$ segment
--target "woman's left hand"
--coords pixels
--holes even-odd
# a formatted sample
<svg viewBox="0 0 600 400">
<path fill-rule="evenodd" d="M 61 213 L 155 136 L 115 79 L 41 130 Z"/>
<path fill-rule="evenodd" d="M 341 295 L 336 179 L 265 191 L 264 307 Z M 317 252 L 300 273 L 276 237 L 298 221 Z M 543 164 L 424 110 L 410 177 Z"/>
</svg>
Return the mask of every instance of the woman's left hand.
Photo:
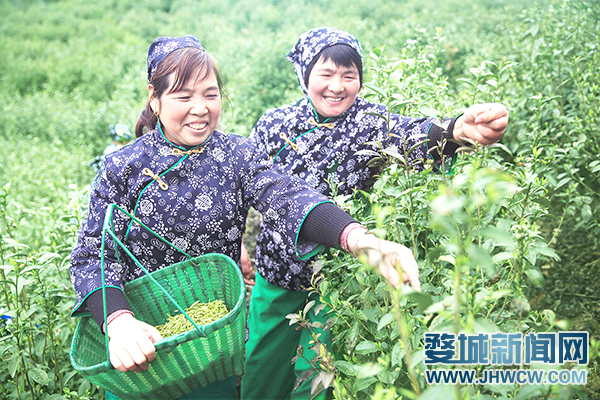
<svg viewBox="0 0 600 400">
<path fill-rule="evenodd" d="M 453 135 L 454 139 L 458 140 L 463 139 L 469 139 L 484 145 L 490 145 L 500 140 L 506 130 L 509 118 L 507 109 L 502 103 L 486 103 L 484 104 L 475 104 L 468 108 L 462 116 L 457 119 L 454 126 Z"/>
<path fill-rule="evenodd" d="M 419 274 L 418 265 L 411 250 L 405 246 L 398 243 L 380 239 L 371 234 L 366 234 L 360 230 L 352 230 L 348 237 L 348 242 L 356 255 L 366 255 L 368 263 L 389 281 L 394 287 L 399 287 L 402 282 L 408 282 L 415 290 L 420 291 L 421 287 L 419 279 Z"/>
</svg>

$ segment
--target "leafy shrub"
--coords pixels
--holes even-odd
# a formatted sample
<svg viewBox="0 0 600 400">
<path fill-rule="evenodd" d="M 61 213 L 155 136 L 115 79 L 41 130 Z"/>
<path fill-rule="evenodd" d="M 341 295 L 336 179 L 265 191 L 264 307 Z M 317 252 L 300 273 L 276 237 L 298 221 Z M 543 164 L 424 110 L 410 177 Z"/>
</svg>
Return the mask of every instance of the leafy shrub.
<svg viewBox="0 0 600 400">
<path fill-rule="evenodd" d="M 501 101 L 508 106 L 512 120 L 501 144 L 462 155 L 452 175 L 408 171 L 401 162 L 402 153 L 382 147 L 382 162 L 389 164 L 371 192 L 335 200 L 382 237 L 408 244 L 420 262 L 424 294 L 392 290 L 358 261 L 334 251 L 323 257 L 323 277 L 313 288 L 335 312 L 335 343 L 314 362 L 322 387 L 332 383 L 337 398 L 395 399 L 401 397 L 448 398 L 448 387 L 425 387 L 422 335 L 438 330 L 527 332 L 567 328 L 554 312 L 529 305 L 531 294 L 544 289 L 547 268 L 573 268 L 557 256 L 595 258 L 600 234 L 600 151 L 598 138 L 600 62 L 598 49 L 599 7 L 591 0 L 540 0 L 534 4 L 513 0 L 461 1 L 409 1 L 357 0 L 350 2 L 307 2 L 240 0 L 154 0 L 141 4 L 134 0 L 85 2 L 78 0 L 42 1 L 0 1 L 0 70 L 0 143 L 4 151 L 0 164 L 0 275 L 1 338 L 0 390 L 10 399 L 102 398 L 102 391 L 72 372 L 67 355 L 74 323 L 68 316 L 73 297 L 66 270 L 77 227 L 85 211 L 84 188 L 94 177 L 87 164 L 109 144 L 108 126 L 117 122 L 133 127 L 147 98 L 144 64 L 148 43 L 156 36 L 195 33 L 222 66 L 233 107 L 222 114 L 221 129 L 247 134 L 264 109 L 292 102 L 301 96 L 286 53 L 302 31 L 325 24 L 348 30 L 360 38 L 366 59 L 364 96 L 405 115 L 455 116 L 475 101 Z M 521 388 L 453 387 L 455 397 L 586 397 L 582 388 L 551 386 Z M 591 332 L 590 380 L 598 378 L 598 332 Z M 582 232 L 590 232 L 587 248 L 561 242 Z M 296 320 L 311 330 L 300 309 Z"/>
<path fill-rule="evenodd" d="M 14 239 L 24 219 L 22 208 L 10 201 L 8 194 L 8 187 L 4 186 L 0 194 L 0 312 L 3 323 L 0 327 L 0 351 L 3 367 L 0 371 L 0 386 L 6 399 L 43 398 L 88 399 L 87 394 L 98 393 L 98 389 L 74 371 L 70 364 L 69 356 L 70 344 L 76 321 L 69 316 L 74 293 L 69 279 L 69 256 L 74 243 L 75 234 L 84 213 L 78 201 L 74 201 L 63 215 L 53 220 L 51 214 L 45 222 L 53 224 L 49 233 L 50 244 L 44 250 L 36 251 Z"/>
<path fill-rule="evenodd" d="M 425 332 L 537 332 L 568 329 L 567 323 L 556 319 L 553 310 L 532 310 L 528 299 L 532 291 L 545 285 L 541 267 L 559 261 L 556 251 L 549 246 L 556 236 L 543 227 L 549 224 L 559 226 L 583 204 L 587 205 L 576 218 L 596 230 L 597 225 L 589 210 L 596 209 L 591 179 L 583 189 L 578 170 L 565 160 L 576 153 L 595 169 L 597 156 L 587 157 L 586 149 L 594 149 L 594 140 L 581 135 L 574 146 L 579 152 L 561 150 L 559 145 L 551 143 L 570 121 L 555 111 L 550 118 L 550 105 L 558 98 L 548 95 L 526 96 L 531 90 L 517 76 L 521 66 L 514 60 L 485 61 L 470 70 L 471 76 L 455 80 L 463 89 L 455 93 L 437 67 L 440 37 L 438 30 L 436 37 L 410 42 L 423 44 L 406 47 L 399 58 L 388 61 L 380 48 L 373 52 L 374 81 L 366 85 L 369 96 L 387 105 L 394 111 L 407 114 L 452 115 L 455 104 L 469 104 L 479 101 L 501 101 L 517 107 L 516 118 L 529 121 L 526 127 L 519 121 L 509 128 L 507 143 L 462 155 L 451 176 L 411 171 L 403 167 L 403 155 L 382 147 L 382 157 L 392 164 L 384 171 L 371 192 L 335 199 L 380 237 L 407 244 L 420 262 L 423 293 L 417 294 L 409 289 L 395 290 L 359 262 L 340 252 L 332 252 L 324 257 L 321 277 L 314 281 L 313 291 L 332 311 L 333 349 L 327 349 L 314 337 L 319 356 L 314 361 L 313 388 L 317 391 L 331 384 L 335 399 L 362 398 L 448 398 L 448 386 L 427 386 L 424 379 L 425 366 L 422 340 Z M 455 385 L 455 398 L 515 396 L 521 398 L 558 396 L 562 398 L 586 397 L 586 390 L 577 386 L 499 387 L 488 385 L 463 387 Z M 310 330 L 311 323 L 304 319 L 306 309 L 289 318 Z M 548 17 L 536 9 L 524 11 L 542 19 Z M 596 104 L 593 95 L 583 101 Z M 509 92 L 513 101 L 503 101 Z M 566 162 L 557 165 L 556 158 Z"/>
</svg>

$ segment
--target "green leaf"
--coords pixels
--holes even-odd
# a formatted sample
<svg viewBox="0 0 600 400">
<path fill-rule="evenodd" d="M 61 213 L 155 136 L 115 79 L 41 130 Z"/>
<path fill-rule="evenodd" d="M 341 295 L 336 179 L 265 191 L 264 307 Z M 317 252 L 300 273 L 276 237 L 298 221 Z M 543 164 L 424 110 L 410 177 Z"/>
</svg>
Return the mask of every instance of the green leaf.
<svg viewBox="0 0 600 400">
<path fill-rule="evenodd" d="M 511 248 L 515 246 L 515 241 L 510 231 L 506 231 L 492 226 L 487 226 L 482 228 L 480 232 L 486 239 L 491 239 L 499 245 Z"/>
<path fill-rule="evenodd" d="M 48 252 L 44 253 L 35 261 L 39 264 L 44 264 L 53 259 L 59 258 L 58 259 L 62 258 L 61 257 L 60 254 L 56 253 L 55 253 Z"/>
<path fill-rule="evenodd" d="M 370 308 L 365 308 L 362 310 L 364 315 L 369 321 L 374 323 L 378 323 L 381 317 L 381 310 L 377 307 L 374 307 Z M 368 294 L 372 293 L 371 292 L 370 289 Z"/>
<path fill-rule="evenodd" d="M 460 78 L 456 80 L 459 82 L 462 82 L 472 87 L 475 87 L 475 83 L 468 79 L 464 78 Z"/>
<path fill-rule="evenodd" d="M 351 327 L 348 332 L 345 342 L 349 352 L 350 351 L 355 347 L 355 346 L 358 339 L 358 335 L 359 329 L 358 321 L 354 321 Z"/>
<path fill-rule="evenodd" d="M 379 351 L 378 347 L 374 342 L 370 341 L 365 341 L 358 343 L 358 344 L 355 349 L 356 354 L 368 354 L 373 353 Z"/>
<path fill-rule="evenodd" d="M 8 361 L 8 370 L 11 377 L 14 378 L 16 373 L 16 371 L 20 363 L 19 360 L 20 360 L 18 352 L 12 355 L 12 356 Z"/>
<path fill-rule="evenodd" d="M 311 388 L 310 393 L 309 400 L 311 400 L 319 394 L 324 388 L 322 380 L 323 378 L 321 374 L 320 373 L 312 379 L 310 386 Z"/>
<path fill-rule="evenodd" d="M 315 315 L 318 315 L 321 311 L 327 307 L 328 306 L 324 303 L 320 303 L 320 304 L 316 306 L 314 311 Z"/>
<path fill-rule="evenodd" d="M 552 204 L 551 204 L 550 200 L 544 197 L 535 197 L 534 199 L 533 197 L 533 201 L 547 208 L 550 208 Z"/>
<path fill-rule="evenodd" d="M 496 264 L 506 260 L 514 258 L 513 254 L 508 252 L 501 252 L 497 254 L 496 254 L 492 257 L 493 263 Z"/>
<path fill-rule="evenodd" d="M 363 86 L 368 89 L 376 93 L 383 98 L 387 98 L 387 93 L 382 89 L 374 85 L 370 84 L 364 84 Z"/>
<path fill-rule="evenodd" d="M 74 376 L 78 375 L 78 371 L 74 369 L 73 370 L 66 374 L 63 378 L 63 380 L 65 384 L 69 382 Z"/>
<path fill-rule="evenodd" d="M 33 368 L 28 371 L 28 377 L 39 384 L 45 386 L 47 386 L 49 381 L 48 382 L 48 377 L 47 373 L 43 370 L 39 368 Z"/>
<path fill-rule="evenodd" d="M 410 368 L 415 368 L 425 360 L 425 356 L 424 351 L 423 349 L 420 349 L 413 354 L 411 358 L 411 363 Z"/>
<path fill-rule="evenodd" d="M 401 161 L 405 161 L 405 157 L 399 153 L 396 147 L 395 146 L 391 146 L 381 150 L 381 152 L 385 154 L 395 158 Z"/>
<path fill-rule="evenodd" d="M 315 372 L 315 370 L 310 369 L 312 370 L 305 371 L 300 374 L 296 380 L 293 389 L 294 391 L 299 387 L 312 376 Z"/>
<path fill-rule="evenodd" d="M 477 301 L 479 299 L 483 299 L 488 303 L 490 303 L 498 299 L 506 296 L 510 294 L 512 290 L 508 289 L 497 290 L 490 292 L 489 290 L 485 289 L 481 289 L 481 291 L 477 293 L 476 297 Z"/>
<path fill-rule="evenodd" d="M 451 265 L 455 265 L 455 260 L 454 256 L 450 255 L 443 255 L 439 257 L 440 262 L 441 261 L 444 261 L 450 263 Z"/>
<path fill-rule="evenodd" d="M 453 398 L 453 395 L 449 392 L 455 390 L 451 386 L 445 385 L 433 385 L 424 390 L 416 400 L 448 400 L 449 398 Z"/>
<path fill-rule="evenodd" d="M 493 333 L 501 331 L 498 326 L 491 321 L 487 319 L 483 318 L 476 318 L 473 323 L 473 331 L 477 333 Z"/>
<path fill-rule="evenodd" d="M 310 300 L 305 306 L 303 312 L 303 316 L 306 318 L 310 310 L 315 304 L 315 300 Z"/>
<path fill-rule="evenodd" d="M 379 374 L 382 370 L 383 372 L 383 367 L 378 364 L 374 363 L 368 363 L 361 366 L 357 374 L 357 379 L 364 379 Z"/>
<path fill-rule="evenodd" d="M 489 274 L 493 274 L 494 272 L 493 266 L 494 262 L 490 254 L 477 245 L 471 245 L 468 249 L 468 253 L 471 265 L 476 266 L 480 266 Z"/>
<path fill-rule="evenodd" d="M 379 382 L 378 378 L 376 377 L 368 377 L 370 378 L 361 379 L 356 381 L 352 387 L 353 391 L 358 392 L 358 391 L 362 391 L 368 388 L 372 385 Z"/>
<path fill-rule="evenodd" d="M 399 366 L 400 366 L 404 357 L 406 353 L 405 349 L 403 348 L 402 343 L 398 340 L 394 346 L 391 359 L 392 367 Z"/>
<path fill-rule="evenodd" d="M 390 324 L 394 321 L 394 317 L 393 313 L 387 313 L 381 318 L 378 324 L 377 329 L 379 331 L 385 327 Z"/>
<path fill-rule="evenodd" d="M 342 360 L 338 361 L 335 361 L 335 367 L 342 373 L 347 376 L 351 377 L 355 377 L 360 367 L 356 365 L 346 361 L 340 361 Z"/>
<path fill-rule="evenodd" d="M 418 305 L 419 309 L 424 310 L 425 310 L 433 304 L 433 299 L 432 295 L 424 292 L 420 292 L 414 291 L 413 292 L 408 294 L 411 300 L 412 299 Z M 407 290 L 409 289 L 403 289 L 403 295 Z"/>
<path fill-rule="evenodd" d="M 319 374 L 319 379 L 320 377 L 323 387 L 323 389 L 328 389 L 331 385 L 331 383 L 335 377 L 335 374 L 330 372 L 322 371 Z"/>
<path fill-rule="evenodd" d="M 538 269 L 534 268 L 529 268 L 525 270 L 525 274 L 526 274 L 533 285 L 539 288 L 545 287 L 545 283 L 543 275 Z"/>
<path fill-rule="evenodd" d="M 560 261 L 560 256 L 556 253 L 554 249 L 551 248 L 544 245 L 545 246 L 540 246 L 535 248 L 538 253 L 558 261 L 559 259 Z"/>
</svg>

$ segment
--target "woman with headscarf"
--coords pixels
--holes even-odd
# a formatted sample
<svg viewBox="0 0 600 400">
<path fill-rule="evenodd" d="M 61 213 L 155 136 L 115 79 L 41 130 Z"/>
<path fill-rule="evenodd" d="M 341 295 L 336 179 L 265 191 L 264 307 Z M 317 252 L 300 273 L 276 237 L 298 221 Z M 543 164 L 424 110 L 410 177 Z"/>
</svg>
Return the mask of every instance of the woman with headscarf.
<svg viewBox="0 0 600 400">
<path fill-rule="evenodd" d="M 379 151 L 373 143 L 395 144 L 408 163 L 418 169 L 432 161 L 439 170 L 444 161 L 453 157 L 462 139 L 469 139 L 487 145 L 501 139 L 508 122 L 508 112 L 502 104 L 477 104 L 468 108 L 462 116 L 441 121 L 431 118 L 413 118 L 391 113 L 389 127 L 385 120 L 377 115 L 388 115 L 386 106 L 369 102 L 358 96 L 362 83 L 362 51 L 358 40 L 348 32 L 328 27 L 319 27 L 303 33 L 286 57 L 292 62 L 305 97 L 294 104 L 267 111 L 256 124 L 251 135 L 258 148 L 268 154 L 273 163 L 282 167 L 289 175 L 299 177 L 326 196 L 352 194 L 357 190 L 369 190 L 381 168 L 369 163 L 372 156 L 356 153 L 360 150 Z M 309 351 L 311 337 L 306 329 L 298 331 L 284 317 L 303 308 L 309 293 L 302 289 L 309 287 L 314 257 L 299 260 L 275 244 L 276 232 L 263 222 L 257 239 L 255 263 L 257 270 L 249 311 L 249 338 L 246 348 L 245 373 L 242 380 L 242 399 L 310 398 L 310 380 L 291 393 L 297 377 L 312 367 L 300 358 L 293 366 L 290 361 L 295 355 L 299 344 L 303 346 L 305 358 L 310 359 L 315 355 Z M 331 350 L 330 331 L 321 332 L 320 340 Z M 366 231 L 359 223 L 346 226 L 347 232 Z M 311 314 L 312 321 L 326 322 L 323 310 L 319 316 Z"/>
<path fill-rule="evenodd" d="M 141 276 L 144 272 L 109 240 L 104 254 L 105 268 L 107 322 L 105 327 L 101 267 L 102 230 L 106 211 L 110 204 L 115 204 L 138 218 L 147 227 L 193 257 L 209 253 L 221 253 L 239 263 L 247 211 L 251 206 L 262 214 L 264 223 L 272 228 L 274 244 L 291 256 L 301 258 L 318 250 L 323 245 L 351 248 L 382 261 L 373 264 L 395 286 L 403 279 L 418 287 L 418 268 L 410 250 L 402 245 L 378 239 L 362 233 L 342 236 L 343 230 L 355 220 L 301 180 L 285 174 L 245 137 L 218 132 L 217 127 L 221 110 L 222 82 L 217 66 L 195 36 L 158 37 L 150 45 L 147 59 L 149 100 L 138 121 L 135 141 L 107 156 L 91 190 L 88 214 L 79 231 L 79 237 L 71 258 L 71 280 L 77 294 L 73 316 L 91 315 L 109 338 L 110 363 L 120 371 L 144 371 L 155 357 L 154 343 L 162 338 L 155 328 L 136 318 L 124 293 L 124 284 Z M 150 273 L 188 258 L 170 248 L 124 214 L 117 211 L 113 217 L 115 234 Z M 236 376 L 195 390 L 185 399 L 237 399 Z M 323 220 L 322 215 L 334 215 L 335 225 Z M 401 274 L 394 268 L 400 264 L 403 270 Z"/>
</svg>

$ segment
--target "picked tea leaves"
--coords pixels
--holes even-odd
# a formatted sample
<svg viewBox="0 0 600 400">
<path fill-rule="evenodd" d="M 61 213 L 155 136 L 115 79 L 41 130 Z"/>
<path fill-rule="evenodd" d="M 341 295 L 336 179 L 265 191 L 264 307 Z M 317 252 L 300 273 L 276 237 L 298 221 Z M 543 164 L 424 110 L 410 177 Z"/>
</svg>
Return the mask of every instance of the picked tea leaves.
<svg viewBox="0 0 600 400">
<path fill-rule="evenodd" d="M 198 301 L 194 302 L 191 306 L 185 309 L 185 311 L 190 318 L 198 325 L 207 325 L 227 315 L 229 311 L 222 300 L 216 300 L 206 303 L 202 303 Z M 186 332 L 195 328 L 191 322 L 184 316 L 186 315 L 180 313 L 169 317 L 165 324 L 156 326 L 157 329 L 164 338 Z"/>
</svg>

